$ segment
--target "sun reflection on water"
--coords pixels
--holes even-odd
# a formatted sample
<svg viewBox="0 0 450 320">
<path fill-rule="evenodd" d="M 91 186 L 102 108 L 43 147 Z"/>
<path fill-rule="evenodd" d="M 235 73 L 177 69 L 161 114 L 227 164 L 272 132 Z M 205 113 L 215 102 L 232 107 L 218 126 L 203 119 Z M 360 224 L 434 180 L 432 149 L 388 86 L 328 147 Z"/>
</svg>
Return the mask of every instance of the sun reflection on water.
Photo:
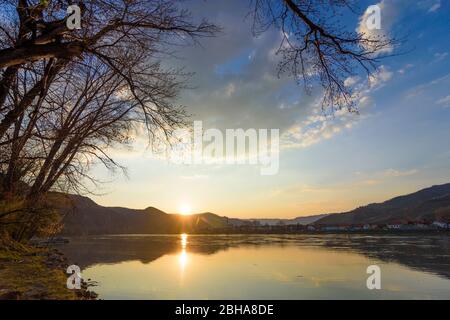
<svg viewBox="0 0 450 320">
<path fill-rule="evenodd" d="M 182 248 L 178 258 L 181 271 L 182 276 L 183 274 L 185 269 L 188 261 L 188 256 L 186 248 L 188 243 L 187 238 L 188 240 L 188 235 L 184 233 L 180 235 L 181 241 L 181 248 Z"/>
<path fill-rule="evenodd" d="M 188 258 L 187 253 L 185 249 L 182 249 L 182 250 L 179 256 L 179 261 L 182 272 L 185 268 L 187 263 Z"/>
<path fill-rule="evenodd" d="M 188 242 L 187 241 L 188 235 L 184 233 L 180 235 L 181 239 L 181 244 L 182 248 L 186 248 Z"/>
</svg>

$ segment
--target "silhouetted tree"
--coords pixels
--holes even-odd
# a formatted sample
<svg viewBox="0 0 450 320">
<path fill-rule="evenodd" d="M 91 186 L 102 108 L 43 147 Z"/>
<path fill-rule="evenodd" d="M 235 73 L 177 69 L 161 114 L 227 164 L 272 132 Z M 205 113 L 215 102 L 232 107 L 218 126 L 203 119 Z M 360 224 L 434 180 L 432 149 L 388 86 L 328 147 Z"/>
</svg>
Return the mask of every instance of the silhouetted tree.
<svg viewBox="0 0 450 320">
<path fill-rule="evenodd" d="M 126 74 L 128 54 L 142 54 L 141 59 L 151 59 L 159 55 L 168 54 L 166 45 L 185 43 L 198 37 L 213 35 L 218 29 L 213 25 L 205 21 L 196 24 L 192 22 L 188 12 L 177 8 L 176 1 L 140 0 L 100 0 L 78 1 L 79 5 L 82 9 L 82 30 L 68 30 L 66 24 L 66 8 L 73 3 L 65 0 L 43 2 L 36 0 L 1 0 L 0 4 L 5 15 L 11 19 L 3 23 L 0 29 L 0 68 L 5 68 L 0 83 L 0 109 L 3 113 L 0 123 L 0 140 L 4 137 L 5 133 L 32 103 L 37 96 L 59 71 L 70 61 L 96 55 L 107 66 L 126 79 L 133 95 L 140 100 L 133 74 Z M 49 65 L 47 72 L 29 90 L 21 103 L 11 108 L 4 105 L 6 97 L 17 73 L 28 64 L 37 61 L 48 61 Z"/>
<path fill-rule="evenodd" d="M 357 12 L 357 1 L 347 0 L 252 0 L 252 9 L 251 13 L 254 22 L 253 29 L 255 34 L 261 33 L 272 27 L 278 28 L 282 34 L 282 39 L 277 53 L 281 55 L 282 60 L 279 65 L 279 73 L 286 72 L 293 76 L 309 90 L 314 83 L 319 83 L 324 91 L 322 103 L 322 109 L 331 108 L 332 113 L 337 109 L 346 108 L 350 111 L 356 111 L 352 89 L 345 85 L 345 80 L 349 77 L 357 75 L 361 70 L 365 72 L 369 80 L 375 71 L 380 57 L 391 50 L 398 42 L 378 33 L 371 34 L 350 30 L 340 22 L 343 11 Z"/>
<path fill-rule="evenodd" d="M 183 124 L 186 115 L 183 108 L 174 104 L 174 99 L 183 86 L 185 74 L 181 71 L 162 67 L 162 61 L 171 55 L 171 46 L 195 43 L 199 37 L 214 36 L 220 29 L 207 21 L 193 22 L 188 11 L 179 8 L 176 0 L 54 0 L 0 0 L 3 19 L 0 23 L 0 182 L 0 225 L 13 225 L 13 233 L 16 239 L 28 239 L 50 219 L 46 205 L 40 205 L 49 191 L 79 191 L 84 188 L 83 181 L 97 182 L 88 172 L 94 162 L 100 162 L 110 169 L 120 167 L 109 154 L 112 147 L 129 143 L 136 128 L 144 127 L 151 138 L 160 134 L 169 137 L 173 129 Z M 279 72 L 289 72 L 308 89 L 316 82 L 324 89 L 323 108 L 355 110 L 352 89 L 345 85 L 345 80 L 363 70 L 370 76 L 375 71 L 379 55 L 396 44 L 392 40 L 360 33 L 340 27 L 338 13 L 342 10 L 354 10 L 354 2 L 347 0 L 251 0 L 255 34 L 274 26 L 282 32 L 282 40 L 278 51 L 282 58 L 279 67 Z M 66 7 L 78 3 L 82 14 L 82 29 L 70 31 L 67 27 Z"/>
<path fill-rule="evenodd" d="M 181 70 L 163 67 L 161 60 L 171 55 L 170 46 L 190 44 L 199 37 L 215 35 L 219 28 L 204 21 L 192 23 L 188 12 L 177 7 L 177 1 L 132 0 L 118 1 L 92 0 L 78 2 L 83 12 L 82 30 L 67 30 L 65 11 L 72 1 L 51 1 L 45 2 L 25 0 L 16 1 L 2 0 L 0 4 L 5 15 L 9 20 L 0 22 L 0 68 L 4 69 L 0 83 L 0 172 L 2 204 L 5 209 L 0 214 L 0 224 L 17 224 L 12 233 L 17 240 L 29 238 L 41 227 L 39 222 L 47 216 L 41 204 L 49 190 L 79 191 L 85 180 L 96 181 L 87 172 L 96 160 L 110 169 L 119 166 L 108 154 L 111 147 L 131 141 L 134 129 L 144 127 L 152 138 L 156 135 L 170 136 L 172 130 L 184 124 L 185 110 L 173 102 L 183 85 L 186 74 Z"/>
</svg>

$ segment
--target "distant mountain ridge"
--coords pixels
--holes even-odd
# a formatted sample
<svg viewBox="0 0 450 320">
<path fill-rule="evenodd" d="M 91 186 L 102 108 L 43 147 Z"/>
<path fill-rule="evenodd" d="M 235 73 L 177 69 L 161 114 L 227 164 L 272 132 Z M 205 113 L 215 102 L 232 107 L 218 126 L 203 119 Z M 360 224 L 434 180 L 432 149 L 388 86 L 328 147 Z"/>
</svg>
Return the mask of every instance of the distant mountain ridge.
<svg viewBox="0 0 450 320">
<path fill-rule="evenodd" d="M 184 216 L 177 214 L 169 214 L 151 206 L 142 210 L 117 207 L 106 207 L 99 205 L 89 198 L 75 195 L 69 195 L 71 206 L 64 201 L 60 202 L 60 212 L 65 213 L 64 224 L 62 234 L 67 235 L 129 234 L 143 234 L 193 232 L 205 230 L 225 229 L 229 227 L 252 226 L 306 225 L 310 224 L 321 225 L 351 225 L 374 224 L 403 223 L 414 221 L 450 221 L 450 183 L 424 189 L 414 193 L 394 198 L 385 202 L 372 204 L 344 213 L 327 214 L 289 219 L 239 219 L 220 216 L 209 212 Z"/>
<path fill-rule="evenodd" d="M 239 224 L 238 219 L 230 219 L 225 217 L 221 217 L 212 213 L 205 213 L 189 215 L 168 214 L 154 207 L 150 207 L 141 210 L 118 207 L 104 207 L 99 205 L 92 200 L 86 197 L 74 195 L 70 195 L 71 202 L 71 206 L 59 207 L 60 211 L 65 213 L 64 222 L 64 226 L 62 232 L 63 235 L 84 235 L 107 234 L 144 234 L 167 233 L 193 232 L 198 230 L 209 229 L 214 229 L 226 227 L 230 223 L 234 223 Z"/>
<path fill-rule="evenodd" d="M 260 225 L 264 226 L 264 225 L 268 226 L 287 225 L 306 225 L 311 224 L 329 215 L 330 214 L 320 214 L 318 215 L 314 215 L 302 217 L 299 217 L 291 219 L 249 219 L 249 221 L 260 224 Z"/>
<path fill-rule="evenodd" d="M 153 207 L 149 207 L 141 210 L 118 207 L 106 207 L 99 205 L 87 197 L 76 195 L 69 195 L 71 206 L 67 207 L 67 201 L 58 209 L 65 214 L 64 223 L 62 234 L 67 235 L 121 234 L 173 233 L 188 232 L 195 232 L 201 230 L 210 230 L 231 227 L 250 226 L 258 225 L 262 226 L 289 225 L 293 224 L 306 225 L 314 222 L 327 215 L 322 215 L 303 217 L 299 217 L 292 219 L 240 219 L 221 216 L 209 212 L 189 215 L 169 214 Z"/>
<path fill-rule="evenodd" d="M 374 224 L 403 223 L 418 221 L 450 221 L 450 183 L 448 184 L 433 186 L 407 195 L 396 197 L 382 203 L 371 204 L 343 213 L 331 214 L 315 222 L 315 224 L 322 225 L 341 225 Z"/>
</svg>

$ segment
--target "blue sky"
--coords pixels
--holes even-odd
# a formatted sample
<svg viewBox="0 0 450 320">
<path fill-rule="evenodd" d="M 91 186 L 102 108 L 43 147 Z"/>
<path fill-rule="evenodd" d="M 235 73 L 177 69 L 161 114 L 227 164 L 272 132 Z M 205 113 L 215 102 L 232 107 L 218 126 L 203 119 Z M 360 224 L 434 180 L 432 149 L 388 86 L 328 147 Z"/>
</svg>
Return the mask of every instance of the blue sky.
<svg viewBox="0 0 450 320">
<path fill-rule="evenodd" d="M 128 167 L 128 177 L 111 176 L 100 169 L 95 169 L 103 178 L 112 181 L 103 186 L 95 200 L 100 204 L 138 208 L 153 206 L 169 212 L 178 212 L 180 207 L 190 207 L 193 212 L 209 211 L 232 217 L 291 217 L 328 212 L 339 212 L 369 203 L 383 200 L 435 184 L 450 182 L 450 2 L 435 0 L 410 1 L 406 0 L 385 0 L 378 3 L 382 5 L 382 31 L 406 40 L 393 54 L 400 54 L 382 60 L 379 65 L 379 72 L 369 89 L 362 78 L 348 80 L 362 93 L 359 102 L 360 116 L 341 112 L 331 117 L 324 117 L 314 102 L 314 98 L 305 94 L 289 76 L 276 77 L 278 57 L 273 53 L 280 40 L 279 32 L 273 29 L 256 38 L 251 34 L 251 22 L 244 18 L 248 8 L 245 1 L 187 1 L 195 17 L 205 16 L 223 27 L 223 35 L 202 41 L 202 46 L 180 49 L 177 55 L 183 58 L 169 63 L 185 66 L 195 74 L 190 81 L 193 88 L 182 93 L 179 100 L 192 115 L 192 120 L 202 120 L 206 126 L 222 129 L 231 128 L 279 128 L 282 139 L 279 174 L 272 176 L 261 176 L 258 167 L 250 166 L 176 165 L 153 156 L 138 137 L 132 150 L 117 150 L 114 155 L 120 163 Z M 346 15 L 345 25 L 355 30 L 365 7 L 378 2 L 361 1 L 359 15 Z"/>
</svg>

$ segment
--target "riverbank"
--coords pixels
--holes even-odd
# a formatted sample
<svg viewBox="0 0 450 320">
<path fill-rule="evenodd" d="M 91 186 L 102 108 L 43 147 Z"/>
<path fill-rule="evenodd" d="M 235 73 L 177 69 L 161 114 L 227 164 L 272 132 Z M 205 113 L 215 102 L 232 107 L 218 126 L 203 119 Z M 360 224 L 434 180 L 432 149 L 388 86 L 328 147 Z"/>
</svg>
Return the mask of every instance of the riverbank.
<svg viewBox="0 0 450 320">
<path fill-rule="evenodd" d="M 55 300 L 89 300 L 96 299 L 97 295 L 89 290 L 85 282 L 80 290 L 70 290 L 66 288 L 67 275 L 65 271 L 68 265 L 67 260 L 62 253 L 54 249 L 21 244 L 4 237 L 0 239 L 0 300 L 34 300 L 38 299 Z"/>
</svg>

